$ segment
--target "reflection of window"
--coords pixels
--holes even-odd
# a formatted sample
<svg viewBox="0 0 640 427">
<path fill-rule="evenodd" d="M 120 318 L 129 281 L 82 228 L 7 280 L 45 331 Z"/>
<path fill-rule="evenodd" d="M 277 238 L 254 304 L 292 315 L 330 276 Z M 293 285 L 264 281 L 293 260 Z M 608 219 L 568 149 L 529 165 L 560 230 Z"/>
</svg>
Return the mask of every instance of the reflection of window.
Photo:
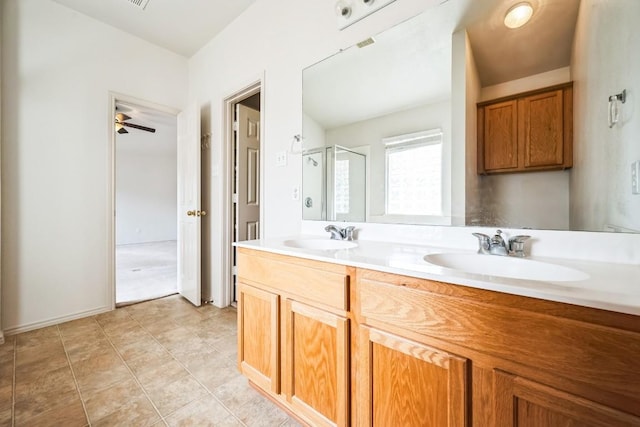
<svg viewBox="0 0 640 427">
<path fill-rule="evenodd" d="M 438 216 L 442 215 L 442 133 L 440 129 L 436 129 L 383 139 L 386 153 L 386 215 L 429 215 Z"/>
<path fill-rule="evenodd" d="M 350 194 L 349 181 L 349 160 L 335 160 L 335 214 L 349 214 L 349 198 Z"/>
</svg>

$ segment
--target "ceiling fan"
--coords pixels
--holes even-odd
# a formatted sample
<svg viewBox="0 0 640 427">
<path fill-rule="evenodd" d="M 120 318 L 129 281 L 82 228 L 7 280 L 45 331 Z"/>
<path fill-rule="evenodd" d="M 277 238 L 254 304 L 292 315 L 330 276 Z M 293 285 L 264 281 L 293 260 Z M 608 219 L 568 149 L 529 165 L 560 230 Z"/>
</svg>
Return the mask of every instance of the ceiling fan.
<svg viewBox="0 0 640 427">
<path fill-rule="evenodd" d="M 116 113 L 115 118 L 115 124 L 116 130 L 118 134 L 123 134 L 130 133 L 124 127 L 128 127 L 145 131 L 155 133 L 156 129 L 132 123 L 125 122 L 131 119 L 131 117 L 125 114 L 121 113 Z"/>
</svg>

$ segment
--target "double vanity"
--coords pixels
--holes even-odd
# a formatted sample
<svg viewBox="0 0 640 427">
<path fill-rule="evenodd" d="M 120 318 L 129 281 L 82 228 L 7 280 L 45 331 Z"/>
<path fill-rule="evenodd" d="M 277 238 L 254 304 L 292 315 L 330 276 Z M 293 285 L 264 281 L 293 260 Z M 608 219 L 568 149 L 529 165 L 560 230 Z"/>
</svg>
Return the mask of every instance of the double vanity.
<svg viewBox="0 0 640 427">
<path fill-rule="evenodd" d="M 500 256 L 473 250 L 362 240 L 353 241 L 330 239 L 328 235 L 244 242 L 238 244 L 238 359 L 240 370 L 255 386 L 307 425 L 410 426 L 561 426 L 640 426 L 640 271 L 637 265 L 535 257 Z"/>
</svg>

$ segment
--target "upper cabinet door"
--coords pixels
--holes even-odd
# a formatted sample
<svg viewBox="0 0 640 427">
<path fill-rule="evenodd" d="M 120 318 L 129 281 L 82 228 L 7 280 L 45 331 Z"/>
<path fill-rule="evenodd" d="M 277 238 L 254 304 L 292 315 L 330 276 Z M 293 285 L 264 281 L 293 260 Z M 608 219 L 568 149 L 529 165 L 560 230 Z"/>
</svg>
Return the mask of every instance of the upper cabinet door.
<svg viewBox="0 0 640 427">
<path fill-rule="evenodd" d="M 478 174 L 484 174 L 566 169 L 573 166 L 573 105 L 572 83 L 566 84 L 515 95 L 493 101 L 489 101 L 478 104 Z"/>
<path fill-rule="evenodd" d="M 483 157 L 484 161 L 482 167 L 486 171 L 499 170 L 514 170 L 518 168 L 518 127 L 517 104 L 516 100 L 511 100 L 486 106 L 484 109 L 484 127 L 483 138 L 484 142 Z"/>
</svg>

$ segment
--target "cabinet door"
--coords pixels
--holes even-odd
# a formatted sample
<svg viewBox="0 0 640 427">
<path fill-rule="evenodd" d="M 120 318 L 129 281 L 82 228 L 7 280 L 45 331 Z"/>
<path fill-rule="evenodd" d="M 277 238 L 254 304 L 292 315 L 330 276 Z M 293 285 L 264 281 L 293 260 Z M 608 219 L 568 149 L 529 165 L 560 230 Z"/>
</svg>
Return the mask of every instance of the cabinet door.
<svg viewBox="0 0 640 427">
<path fill-rule="evenodd" d="M 563 166 L 564 161 L 563 90 L 555 90 L 555 91 L 529 96 L 518 101 L 521 136 L 523 144 L 523 164 L 524 168 Z"/>
<path fill-rule="evenodd" d="M 485 106 L 483 109 L 483 132 L 482 136 L 483 146 L 481 155 L 483 159 L 483 169 L 489 171 L 518 169 L 518 142 L 517 103 L 515 99 L 507 101 Z"/>
<path fill-rule="evenodd" d="M 495 408 L 496 426 L 541 427 L 587 427 L 640 426 L 640 418 L 616 410 L 593 402 L 505 372 L 495 371 Z"/>
<path fill-rule="evenodd" d="M 274 294 L 239 282 L 238 307 L 238 362 L 240 371 L 250 380 L 263 389 L 278 394 L 280 390 L 279 378 L 280 374 L 279 357 L 279 296 Z"/>
<path fill-rule="evenodd" d="M 293 410 L 312 422 L 312 425 L 330 425 L 345 426 L 349 425 L 349 322 L 346 318 L 291 300 L 285 300 L 286 354 L 283 358 L 284 380 L 284 392 Z"/>
<path fill-rule="evenodd" d="M 431 347 L 371 328 L 363 326 L 359 331 L 357 358 L 357 374 L 359 400 L 358 409 L 358 420 L 360 426 L 434 426 L 463 426 L 467 424 L 466 404 L 467 390 L 467 360 Z"/>
</svg>

